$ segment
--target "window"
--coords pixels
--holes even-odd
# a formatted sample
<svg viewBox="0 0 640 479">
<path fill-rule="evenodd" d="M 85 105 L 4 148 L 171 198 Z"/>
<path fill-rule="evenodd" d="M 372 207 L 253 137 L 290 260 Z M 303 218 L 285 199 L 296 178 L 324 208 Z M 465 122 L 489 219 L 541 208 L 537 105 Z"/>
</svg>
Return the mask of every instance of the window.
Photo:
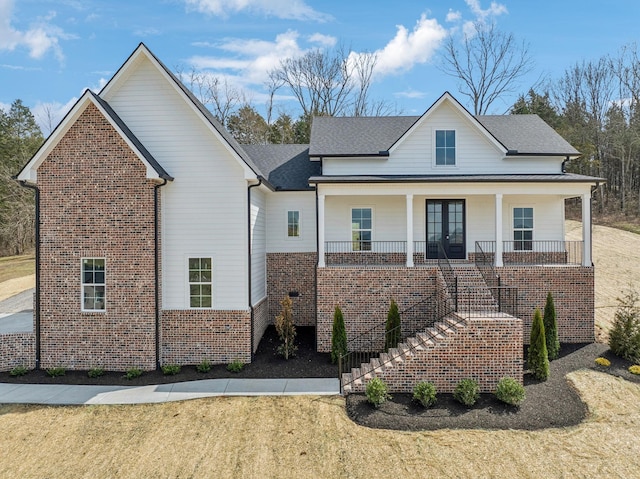
<svg viewBox="0 0 640 479">
<path fill-rule="evenodd" d="M 300 238 L 300 211 L 287 211 L 287 237 L 292 238 Z"/>
<path fill-rule="evenodd" d="M 513 209 L 514 250 L 527 250 L 529 251 L 533 249 L 533 208 L 529 207 L 518 207 Z"/>
<path fill-rule="evenodd" d="M 372 245 L 371 241 L 372 235 L 372 208 L 352 208 L 352 251 L 370 251 Z"/>
<path fill-rule="evenodd" d="M 436 161 L 436 165 L 441 166 L 454 166 L 456 163 L 456 151 L 455 130 L 436 130 L 435 135 L 436 136 L 435 141 L 436 146 L 435 151 Z"/>
<path fill-rule="evenodd" d="M 191 308 L 212 308 L 212 258 L 189 258 L 188 262 L 189 294 Z"/>
<path fill-rule="evenodd" d="M 106 273 L 105 268 L 105 258 L 84 258 L 81 265 L 82 287 L 82 311 L 105 311 L 105 277 Z"/>
</svg>

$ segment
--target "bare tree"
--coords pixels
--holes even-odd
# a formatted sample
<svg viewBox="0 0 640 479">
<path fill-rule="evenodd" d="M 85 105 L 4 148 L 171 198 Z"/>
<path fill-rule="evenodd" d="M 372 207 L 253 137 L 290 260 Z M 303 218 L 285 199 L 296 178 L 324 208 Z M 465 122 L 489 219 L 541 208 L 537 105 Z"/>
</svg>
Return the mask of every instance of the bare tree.
<svg viewBox="0 0 640 479">
<path fill-rule="evenodd" d="M 491 105 L 503 94 L 515 92 L 519 79 L 528 73 L 533 69 L 534 63 L 530 55 L 528 45 L 524 42 L 519 43 L 513 35 L 499 31 L 494 24 L 487 24 L 480 22 L 475 22 L 473 34 L 465 34 L 461 44 L 451 35 L 444 44 L 444 51 L 440 68 L 443 72 L 460 80 L 460 92 L 469 98 L 473 106 L 473 113 L 479 115 L 487 113 Z"/>
</svg>

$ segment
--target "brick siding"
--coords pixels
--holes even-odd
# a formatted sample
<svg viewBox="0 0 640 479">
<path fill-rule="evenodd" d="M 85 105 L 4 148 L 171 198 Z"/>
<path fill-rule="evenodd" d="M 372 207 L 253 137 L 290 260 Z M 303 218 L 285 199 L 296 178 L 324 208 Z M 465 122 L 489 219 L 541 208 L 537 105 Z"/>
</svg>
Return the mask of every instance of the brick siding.
<svg viewBox="0 0 640 479">
<path fill-rule="evenodd" d="M 296 291 L 300 295 L 291 298 L 293 303 L 292 307 L 294 323 L 299 326 L 314 326 L 316 321 L 315 290 L 315 273 L 317 261 L 317 255 L 314 251 L 307 253 L 267 253 L 267 290 L 269 301 L 269 324 L 272 324 L 275 317 L 281 313 L 280 301 L 292 291 Z"/>
<path fill-rule="evenodd" d="M 269 303 L 268 298 L 265 298 L 254 307 L 254 317 L 253 340 L 253 353 L 256 352 L 260 341 L 265 331 L 269 325 L 273 323 L 273 322 L 269 313 Z"/>
<path fill-rule="evenodd" d="M 31 369 L 35 368 L 35 334 L 31 332 L 27 333 L 18 333 L 4 334 L 0 335 L 0 372 L 9 371 L 17 366 L 22 366 Z"/>
</svg>

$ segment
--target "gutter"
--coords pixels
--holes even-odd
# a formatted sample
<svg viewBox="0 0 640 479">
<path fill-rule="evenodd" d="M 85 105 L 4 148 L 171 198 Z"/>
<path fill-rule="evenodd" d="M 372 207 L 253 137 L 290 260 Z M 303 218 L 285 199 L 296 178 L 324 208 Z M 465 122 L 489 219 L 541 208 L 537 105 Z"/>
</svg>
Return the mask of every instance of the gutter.
<svg viewBox="0 0 640 479">
<path fill-rule="evenodd" d="M 40 193 L 37 186 L 29 184 L 24 180 L 18 180 L 19 184 L 23 187 L 31 189 L 35 191 L 35 294 L 34 315 L 35 323 L 34 327 L 35 331 L 35 369 L 40 370 L 41 350 L 41 340 L 40 307 Z M 17 177 L 12 178 L 17 180 Z"/>
<path fill-rule="evenodd" d="M 250 310 L 250 348 L 252 361 L 254 356 L 254 308 L 252 304 L 252 265 L 251 230 L 251 189 L 260 186 L 263 182 L 264 178 L 261 176 L 257 176 L 258 183 L 247 186 L 247 240 L 248 276 L 248 303 Z"/>
<path fill-rule="evenodd" d="M 161 356 L 160 345 L 160 276 L 159 278 L 160 271 L 159 236 L 159 217 L 158 198 L 159 188 L 167 184 L 168 178 L 162 177 L 163 182 L 159 184 L 154 185 L 154 265 L 155 287 L 155 356 L 157 370 L 161 368 L 160 359 Z"/>
</svg>

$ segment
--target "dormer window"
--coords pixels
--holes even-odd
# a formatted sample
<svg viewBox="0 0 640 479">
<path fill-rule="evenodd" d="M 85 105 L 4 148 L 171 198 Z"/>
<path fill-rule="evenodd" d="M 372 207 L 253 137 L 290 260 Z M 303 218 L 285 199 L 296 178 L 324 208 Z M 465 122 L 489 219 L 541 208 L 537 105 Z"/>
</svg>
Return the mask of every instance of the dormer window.
<svg viewBox="0 0 640 479">
<path fill-rule="evenodd" d="M 438 166 L 455 166 L 456 162 L 456 147 L 455 130 L 436 130 L 435 135 L 435 164 Z"/>
</svg>

